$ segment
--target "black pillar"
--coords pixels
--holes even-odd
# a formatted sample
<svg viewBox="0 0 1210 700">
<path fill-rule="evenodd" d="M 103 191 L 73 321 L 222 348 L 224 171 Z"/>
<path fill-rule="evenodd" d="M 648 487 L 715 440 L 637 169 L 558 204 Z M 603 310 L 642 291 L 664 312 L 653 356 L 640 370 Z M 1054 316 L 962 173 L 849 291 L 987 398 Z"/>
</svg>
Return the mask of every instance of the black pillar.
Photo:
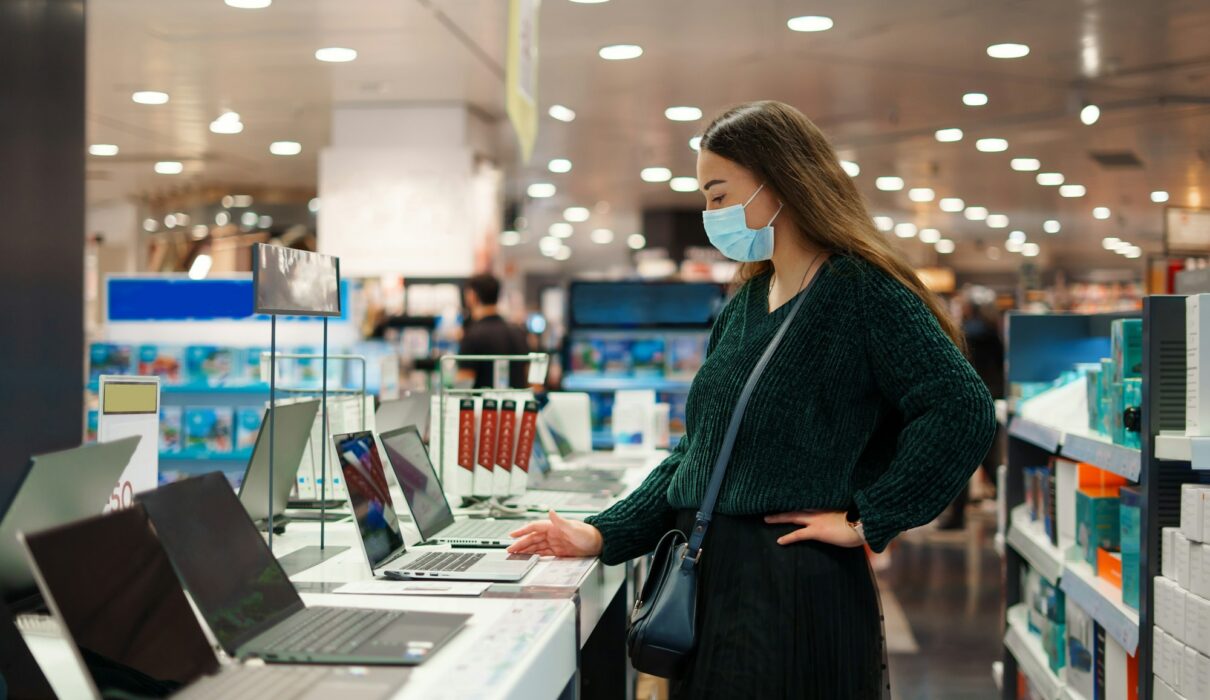
<svg viewBox="0 0 1210 700">
<path fill-rule="evenodd" d="M 21 474 L 30 455 L 79 445 L 82 436 L 84 336 L 83 327 L 85 34 L 85 0 L 3 0 L 0 4 L 0 302 L 0 503 L 4 502 L 14 479 Z"/>
</svg>

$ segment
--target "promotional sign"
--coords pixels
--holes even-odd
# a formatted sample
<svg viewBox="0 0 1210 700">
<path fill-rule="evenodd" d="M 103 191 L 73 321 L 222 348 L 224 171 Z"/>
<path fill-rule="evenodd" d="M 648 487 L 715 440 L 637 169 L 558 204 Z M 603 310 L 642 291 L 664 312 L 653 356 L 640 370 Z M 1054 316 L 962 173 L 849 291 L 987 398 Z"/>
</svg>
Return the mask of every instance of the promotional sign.
<svg viewBox="0 0 1210 700">
<path fill-rule="evenodd" d="M 312 252 L 264 244 L 255 244 L 253 252 L 253 283 L 255 312 L 263 314 L 332 316 L 341 316 L 339 258 Z"/>
<path fill-rule="evenodd" d="M 506 73 L 506 110 L 518 138 L 523 162 L 528 162 L 532 154 L 538 126 L 537 99 L 538 67 L 538 16 L 541 0 L 511 0 L 509 11 L 509 28 Z"/>
<path fill-rule="evenodd" d="M 122 375 L 102 375 L 98 378 L 99 402 L 97 436 L 99 442 L 107 442 L 133 436 L 141 437 L 139 444 L 113 491 L 105 511 L 128 507 L 133 504 L 134 494 L 153 489 L 158 485 L 159 466 L 160 378 Z"/>
</svg>

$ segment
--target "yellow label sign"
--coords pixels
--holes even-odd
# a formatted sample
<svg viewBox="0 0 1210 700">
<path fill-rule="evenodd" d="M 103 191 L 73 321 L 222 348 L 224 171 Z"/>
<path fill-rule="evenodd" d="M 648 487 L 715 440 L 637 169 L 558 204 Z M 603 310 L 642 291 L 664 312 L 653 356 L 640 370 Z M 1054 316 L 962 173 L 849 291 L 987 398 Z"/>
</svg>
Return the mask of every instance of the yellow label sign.
<svg viewBox="0 0 1210 700">
<path fill-rule="evenodd" d="M 528 162 L 532 155 L 538 127 L 537 93 L 538 89 L 538 17 L 541 0 L 510 0 L 508 47 L 506 71 L 506 110 L 518 138 L 523 162 Z"/>
</svg>

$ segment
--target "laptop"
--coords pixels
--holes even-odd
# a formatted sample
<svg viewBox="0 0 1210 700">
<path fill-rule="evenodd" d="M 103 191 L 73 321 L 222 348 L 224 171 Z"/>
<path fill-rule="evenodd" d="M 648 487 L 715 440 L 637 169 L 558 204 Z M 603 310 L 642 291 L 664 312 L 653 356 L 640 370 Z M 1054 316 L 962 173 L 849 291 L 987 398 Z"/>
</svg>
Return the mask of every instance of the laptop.
<svg viewBox="0 0 1210 700">
<path fill-rule="evenodd" d="M 447 544 L 457 546 L 506 547 L 516 541 L 508 534 L 522 525 L 515 520 L 475 519 L 456 521 L 417 427 L 409 426 L 400 429 L 381 433 L 380 439 L 388 461 L 397 479 L 421 536 L 426 543 Z"/>
<path fill-rule="evenodd" d="M 608 496 L 616 496 L 625 490 L 625 484 L 621 481 L 622 471 L 615 471 L 603 476 L 586 469 L 553 469 L 554 459 L 540 440 L 534 440 L 529 472 L 530 478 L 529 483 L 535 490 L 575 492 Z"/>
<path fill-rule="evenodd" d="M 317 399 L 297 403 L 279 404 L 265 411 L 253 451 L 240 486 L 239 499 L 251 518 L 259 525 L 267 526 L 270 520 L 269 479 L 271 468 L 269 457 L 269 419 L 272 414 L 274 442 L 272 512 L 274 525 L 284 524 L 289 519 L 284 515 L 315 420 L 320 403 Z"/>
<path fill-rule="evenodd" d="M 32 654 L 15 622 L 13 612 L 0 601 L 0 697 L 8 697 L 17 700 L 55 700 L 56 696 L 41 668 Z"/>
<path fill-rule="evenodd" d="M 137 506 L 35 533 L 20 534 L 43 591 L 90 686 L 93 698 L 133 697 L 244 698 L 252 699 L 350 696 L 386 699 L 407 680 L 408 669 L 341 669 L 322 667 L 231 667 L 221 668 L 142 506 Z"/>
<path fill-rule="evenodd" d="M 382 402 L 375 414 L 375 427 L 381 432 L 412 426 L 416 426 L 427 443 L 430 422 L 431 396 L 429 392 L 423 391 L 406 391 L 401 398 Z"/>
<path fill-rule="evenodd" d="M 306 606 L 223 476 L 216 472 L 162 486 L 138 495 L 180 580 L 220 645 L 230 656 L 243 659 L 253 657 L 276 663 L 393 665 L 418 665 L 441 647 L 463 627 L 469 615 Z"/>
<path fill-rule="evenodd" d="M 545 413 L 553 409 L 549 405 L 538 417 L 537 431 L 539 438 L 555 463 L 557 467 L 567 467 L 566 471 L 595 472 L 602 477 L 616 477 L 618 472 L 628 469 L 642 467 L 650 461 L 650 454 L 629 454 L 613 452 L 576 452 L 570 438 L 561 433 L 555 423 Z M 556 472 L 565 471 L 557 468 Z"/>
<path fill-rule="evenodd" d="M 396 579 L 444 579 L 511 582 L 520 581 L 539 560 L 536 555 L 510 555 L 502 553 L 435 551 L 407 552 L 379 453 L 372 432 L 362 432 L 336 436 L 334 440 L 344 474 L 350 501 L 366 557 L 372 572 Z"/>
<path fill-rule="evenodd" d="M 77 448 L 33 457 L 22 481 L 16 486 L 10 502 L 0 505 L 3 515 L 0 521 L 0 595 L 13 607 L 24 609 L 38 599 L 38 588 L 16 536 L 18 532 L 40 530 L 101 513 L 109 504 L 119 480 L 139 444 L 140 437 L 133 436 L 109 442 L 87 445 Z"/>
</svg>

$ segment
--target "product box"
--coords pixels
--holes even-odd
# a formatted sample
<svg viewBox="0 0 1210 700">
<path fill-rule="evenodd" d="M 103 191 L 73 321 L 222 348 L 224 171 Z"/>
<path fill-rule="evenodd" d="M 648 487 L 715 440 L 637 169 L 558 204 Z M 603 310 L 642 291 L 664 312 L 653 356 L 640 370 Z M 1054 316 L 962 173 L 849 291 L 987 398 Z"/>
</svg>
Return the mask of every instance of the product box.
<svg viewBox="0 0 1210 700">
<path fill-rule="evenodd" d="M 1044 517 L 1043 522 L 1045 532 L 1052 545 L 1058 545 L 1058 534 L 1056 526 L 1056 479 L 1053 470 L 1047 469 L 1044 475 L 1046 489 L 1043 494 Z"/>
<path fill-rule="evenodd" d="M 1161 559 L 1161 575 L 1174 581 L 1176 576 L 1175 555 L 1175 536 L 1180 528 L 1164 527 L 1161 531 L 1161 542 L 1162 546 Z"/>
<path fill-rule="evenodd" d="M 159 452 L 166 454 L 176 454 L 182 450 L 182 406 L 165 406 L 161 404 L 159 434 Z"/>
<path fill-rule="evenodd" d="M 1120 504 L 1119 508 L 1120 534 L 1119 542 L 1120 550 L 1120 585 L 1124 604 L 1138 611 L 1141 570 L 1140 560 L 1142 491 L 1136 486 L 1121 487 L 1119 491 Z"/>
<path fill-rule="evenodd" d="M 1098 376 L 1098 409 L 1101 416 L 1101 421 L 1098 432 L 1112 436 L 1112 388 L 1116 371 L 1113 361 L 1109 358 L 1101 358 L 1101 370 Z"/>
<path fill-rule="evenodd" d="M 1109 414 L 1107 422 L 1111 439 L 1116 444 L 1125 444 L 1124 399 L 1123 383 L 1119 381 L 1111 384 L 1108 404 Z"/>
<path fill-rule="evenodd" d="M 223 384 L 233 378 L 236 367 L 236 352 L 233 348 L 214 346 L 190 346 L 185 349 L 186 383 L 212 386 Z"/>
<path fill-rule="evenodd" d="M 263 411 L 256 407 L 240 407 L 236 412 L 235 450 L 240 451 L 251 451 L 255 446 L 261 423 L 263 419 Z"/>
<path fill-rule="evenodd" d="M 1142 380 L 1138 378 L 1127 378 L 1122 381 L 1122 401 L 1123 409 L 1122 422 L 1123 428 L 1121 445 L 1137 449 L 1141 447 L 1142 407 Z"/>
<path fill-rule="evenodd" d="M 1066 664 L 1066 599 L 1061 589 L 1032 571 L 1028 579 L 1028 589 L 1027 602 L 1029 606 L 1028 623 L 1030 631 L 1039 635 L 1043 647 L 1046 652 L 1051 670 L 1057 673 Z"/>
<path fill-rule="evenodd" d="M 1206 509 L 1210 509 L 1210 486 L 1202 484 L 1194 484 L 1189 483 L 1181 485 L 1181 503 L 1180 510 L 1182 534 L 1191 541 L 1201 542 L 1206 540 L 1203 532 L 1204 514 Z"/>
<path fill-rule="evenodd" d="M 1190 582 L 1189 591 L 1198 596 L 1210 600 L 1210 545 L 1199 543 L 1190 543 Z"/>
<path fill-rule="evenodd" d="M 631 342 L 624 339 L 607 339 L 602 342 L 602 372 L 607 375 L 616 376 L 628 376 L 632 370 L 632 359 Z"/>
<path fill-rule="evenodd" d="M 1127 378 L 1137 378 L 1142 376 L 1142 353 L 1143 345 L 1142 320 L 1138 318 L 1116 319 L 1111 324 L 1111 355 L 1115 365 L 1115 373 L 1114 381 L 1119 382 Z"/>
<path fill-rule="evenodd" d="M 1210 434 L 1210 342 L 1202 343 L 1200 339 L 1202 328 L 1210 329 L 1210 295 L 1204 294 L 1186 296 L 1186 436 L 1202 436 Z"/>
<path fill-rule="evenodd" d="M 1097 548 L 1095 569 L 1099 578 L 1105 581 L 1120 591 L 1122 587 L 1122 558 L 1120 552 L 1111 552 L 1103 548 Z"/>
<path fill-rule="evenodd" d="M 89 382 L 97 382 L 101 375 L 124 375 L 134 372 L 133 354 L 132 346 L 128 345 L 105 343 L 91 343 L 89 350 Z"/>
<path fill-rule="evenodd" d="M 1189 590 L 1191 559 L 1191 548 L 1192 544 L 1190 540 L 1186 538 L 1182 532 L 1176 532 L 1174 539 L 1175 581 L 1185 590 Z"/>
<path fill-rule="evenodd" d="M 1075 494 L 1078 481 L 1078 463 L 1062 458 L 1053 458 L 1053 468 L 1055 475 L 1055 495 L 1054 502 L 1055 516 L 1057 523 L 1057 540 L 1056 545 L 1064 552 L 1068 551 L 1076 542 L 1076 499 Z"/>
<path fill-rule="evenodd" d="M 87 410 L 85 425 L 85 432 L 84 443 L 95 443 L 97 439 L 99 416 L 98 408 L 91 408 Z"/>
<path fill-rule="evenodd" d="M 604 367 L 604 344 L 597 340 L 579 338 L 571 342 L 570 351 L 571 373 L 577 373 L 598 374 L 602 372 Z"/>
<path fill-rule="evenodd" d="M 161 377 L 164 384 L 178 384 L 182 382 L 183 368 L 183 349 L 179 347 L 150 345 L 140 345 L 138 350 L 137 374 L 144 376 L 156 376 Z"/>
<path fill-rule="evenodd" d="M 1067 685 L 1075 690 L 1083 698 L 1094 698 L 1095 670 L 1097 663 L 1096 624 L 1092 617 L 1070 598 L 1066 604 L 1066 642 L 1067 640 L 1065 679 Z"/>
<path fill-rule="evenodd" d="M 676 334 L 668 336 L 667 370 L 665 375 L 674 379 L 691 379 L 704 362 L 709 335 L 703 334 L 684 335 Z"/>
<path fill-rule="evenodd" d="M 1099 432 L 1101 422 L 1099 393 L 1100 371 L 1099 366 L 1085 368 L 1084 373 L 1086 385 L 1086 395 L 1088 418 L 1088 427 L 1090 431 Z"/>
<path fill-rule="evenodd" d="M 1113 552 L 1119 550 L 1120 531 L 1119 512 L 1120 501 L 1118 493 L 1120 487 L 1082 487 L 1077 492 L 1077 516 L 1078 526 L 1077 539 L 1082 551 L 1084 560 L 1095 568 L 1097 564 L 1097 548 L 1103 548 Z"/>
<path fill-rule="evenodd" d="M 636 377 L 663 377 L 665 365 L 665 345 L 663 337 L 648 337 L 634 340 L 631 347 L 632 371 Z"/>
<path fill-rule="evenodd" d="M 234 411 L 231 407 L 186 407 L 183 412 L 184 431 L 185 439 L 185 450 L 215 453 L 228 453 L 232 451 Z"/>
<path fill-rule="evenodd" d="M 1100 693 L 1094 694 L 1094 698 L 1105 698 L 1105 700 L 1137 700 L 1138 676 L 1138 661 L 1136 656 L 1130 656 L 1123 647 L 1119 645 L 1113 637 L 1106 635 L 1104 645 L 1105 651 L 1104 655 L 1105 665 L 1104 683 Z"/>
</svg>

